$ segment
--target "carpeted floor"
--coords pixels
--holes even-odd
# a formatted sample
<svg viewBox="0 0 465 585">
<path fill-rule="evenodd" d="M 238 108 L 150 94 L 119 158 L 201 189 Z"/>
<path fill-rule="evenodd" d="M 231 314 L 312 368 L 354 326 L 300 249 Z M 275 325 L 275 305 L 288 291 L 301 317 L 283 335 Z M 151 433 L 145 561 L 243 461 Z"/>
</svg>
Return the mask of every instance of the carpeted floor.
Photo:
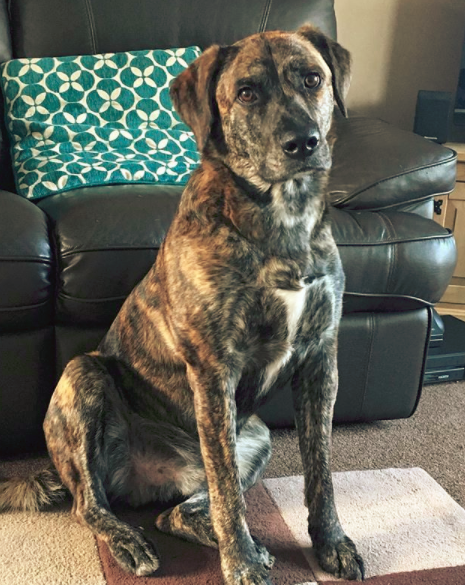
<svg viewBox="0 0 465 585">
<path fill-rule="evenodd" d="M 461 506 L 465 508 L 465 381 L 425 386 L 417 411 L 410 419 L 378 422 L 368 424 L 346 425 L 335 426 L 333 434 L 333 471 L 340 471 L 411 467 L 420 467 L 429 473 Z M 278 477 L 302 474 L 302 469 L 295 430 L 277 430 L 272 433 L 273 439 L 273 456 L 266 472 L 266 477 Z"/>
<path fill-rule="evenodd" d="M 367 581 L 372 585 L 462 585 L 465 581 L 465 511 L 421 468 L 341 472 L 333 473 L 336 503 L 342 524 L 353 539 L 365 561 Z M 0 514 L 0 585 L 7 585 L 168 585 L 223 585 L 217 551 L 159 533 L 154 526 L 155 511 L 151 505 L 134 511 L 119 507 L 116 511 L 118 517 L 142 529 L 147 537 L 155 542 L 162 560 L 161 567 L 155 576 L 137 577 L 121 570 L 110 554 L 105 543 L 94 539 L 89 530 L 72 521 L 67 504 L 59 510 L 31 514 L 17 512 Z M 303 476 L 266 479 L 246 494 L 248 524 L 251 530 L 277 559 L 270 575 L 273 585 L 329 585 L 350 582 L 338 580 L 321 570 L 314 555 L 307 532 L 306 511 L 302 500 Z"/>
<path fill-rule="evenodd" d="M 341 425 L 334 429 L 333 464 L 336 498 L 341 521 L 366 557 L 369 581 L 376 585 L 460 585 L 465 583 L 465 510 L 465 473 L 465 382 L 425 387 L 417 412 L 411 419 L 360 425 Z M 216 551 L 158 534 L 153 525 L 154 511 L 150 508 L 134 511 L 121 510 L 118 514 L 136 526 L 142 526 L 146 534 L 157 542 L 163 561 L 163 572 L 155 578 L 136 578 L 125 575 L 116 565 L 102 542 L 96 542 L 88 530 L 72 520 L 69 515 L 69 505 L 32 516 L 19 513 L 0 513 L 0 585 L 144 585 L 222 585 Z M 273 585 L 330 585 L 334 580 L 321 572 L 312 560 L 305 529 L 306 511 L 302 504 L 302 478 L 298 477 L 302 471 L 296 433 L 292 429 L 272 432 L 274 451 L 263 486 L 259 486 L 247 495 L 251 529 L 278 557 L 272 575 Z M 40 468 L 44 458 L 26 457 L 22 460 L 0 461 L 0 478 Z"/>
<path fill-rule="evenodd" d="M 428 570 L 433 572 L 446 567 L 456 569 L 453 583 L 465 583 L 465 512 L 422 468 L 337 472 L 332 475 L 339 518 L 344 528 L 356 544 L 359 552 L 365 561 L 365 577 L 375 585 L 380 577 L 391 575 L 392 585 L 398 585 L 396 574 L 410 573 L 412 583 L 418 582 L 418 574 Z M 308 561 L 318 583 L 333 582 L 334 577 L 324 572 L 319 566 L 308 543 L 307 520 L 304 507 L 301 502 L 296 501 L 295 495 L 303 491 L 304 484 L 302 475 L 284 478 L 266 479 L 264 483 Z M 444 585 L 450 581 L 444 580 Z"/>
</svg>

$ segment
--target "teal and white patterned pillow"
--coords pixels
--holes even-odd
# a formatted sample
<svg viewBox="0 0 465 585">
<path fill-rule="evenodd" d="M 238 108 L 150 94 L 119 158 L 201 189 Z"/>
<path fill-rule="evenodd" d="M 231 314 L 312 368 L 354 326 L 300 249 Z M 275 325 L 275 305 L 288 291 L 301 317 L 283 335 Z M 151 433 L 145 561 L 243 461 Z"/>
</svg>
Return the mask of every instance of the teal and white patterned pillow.
<svg viewBox="0 0 465 585">
<path fill-rule="evenodd" d="M 1 65 L 1 83 L 5 99 L 6 120 L 18 193 L 28 198 L 33 199 L 85 186 L 119 183 L 151 183 L 184 184 L 198 164 L 199 158 L 193 134 L 182 122 L 173 108 L 169 95 L 170 82 L 200 54 L 198 46 L 179 49 L 143 51 L 58 58 L 16 59 Z"/>
</svg>

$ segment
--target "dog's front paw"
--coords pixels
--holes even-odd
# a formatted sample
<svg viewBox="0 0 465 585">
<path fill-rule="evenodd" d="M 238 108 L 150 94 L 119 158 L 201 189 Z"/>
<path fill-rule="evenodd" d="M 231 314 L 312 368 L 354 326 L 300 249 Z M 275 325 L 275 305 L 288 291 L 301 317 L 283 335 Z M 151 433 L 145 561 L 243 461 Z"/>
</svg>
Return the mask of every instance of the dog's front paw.
<svg viewBox="0 0 465 585">
<path fill-rule="evenodd" d="M 275 559 L 257 539 L 253 538 L 249 542 L 250 546 L 243 550 L 242 553 L 236 554 L 229 550 L 226 554 L 221 554 L 221 563 L 224 580 L 226 585 L 272 585 L 268 577 L 268 573 L 273 564 Z"/>
<path fill-rule="evenodd" d="M 363 560 L 357 551 L 355 545 L 349 537 L 343 536 L 340 540 L 333 542 L 328 542 L 320 546 L 315 549 L 320 566 L 327 572 L 332 574 L 339 578 L 350 580 L 361 581 L 364 579 L 364 565 Z"/>
<path fill-rule="evenodd" d="M 159 568 L 160 564 L 158 555 L 153 545 L 143 537 L 139 531 L 131 527 L 124 530 L 119 530 L 112 533 L 106 541 L 112 555 L 120 566 L 126 571 L 134 574 L 138 576 L 145 576 L 153 574 Z"/>
<path fill-rule="evenodd" d="M 223 566 L 223 574 L 225 585 L 272 585 L 272 584 L 268 577 L 268 571 L 262 563 L 252 565 L 241 563 L 231 568 Z"/>
</svg>

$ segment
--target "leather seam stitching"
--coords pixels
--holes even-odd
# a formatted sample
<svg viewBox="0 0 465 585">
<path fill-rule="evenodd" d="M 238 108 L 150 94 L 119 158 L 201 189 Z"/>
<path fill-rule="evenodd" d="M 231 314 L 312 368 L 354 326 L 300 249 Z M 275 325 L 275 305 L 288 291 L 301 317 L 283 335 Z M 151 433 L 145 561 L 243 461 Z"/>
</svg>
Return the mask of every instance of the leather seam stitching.
<svg viewBox="0 0 465 585">
<path fill-rule="evenodd" d="M 94 298 L 90 299 L 75 297 L 66 293 L 60 292 L 59 291 L 58 298 L 65 300 L 74 302 L 91 303 L 101 303 L 113 301 L 120 301 L 126 299 L 130 292 L 130 290 L 127 295 L 123 295 L 114 297 Z"/>
<path fill-rule="evenodd" d="M 422 393 L 424 385 L 423 381 L 426 371 L 426 366 L 428 354 L 429 344 L 425 341 L 423 348 L 422 370 L 419 382 L 416 399 L 412 411 L 409 416 L 410 417 L 416 412 Z M 428 309 L 428 317 L 426 325 L 425 340 L 429 339 L 427 338 L 428 329 L 431 334 L 432 316 L 433 306 Z"/>
<path fill-rule="evenodd" d="M 410 295 L 399 293 L 388 293 L 366 292 L 357 292 L 348 290 L 344 290 L 344 295 L 350 297 L 350 296 L 360 298 L 369 298 L 380 299 L 411 300 L 416 301 L 425 305 L 426 306 L 433 307 L 435 303 Z"/>
<path fill-rule="evenodd" d="M 97 47 L 96 32 L 95 24 L 92 7 L 91 0 L 84 0 L 89 27 L 90 35 L 91 49 L 94 54 L 98 53 Z"/>
<path fill-rule="evenodd" d="M 387 292 L 391 290 L 391 285 L 397 259 L 397 246 L 393 245 L 393 238 L 395 238 L 395 229 L 393 225 L 388 216 L 383 213 L 379 213 L 379 215 L 383 221 L 390 235 L 390 246 L 389 270 L 386 285 Z"/>
<path fill-rule="evenodd" d="M 431 240 L 447 240 L 453 238 L 453 233 L 448 233 L 450 234 L 427 236 L 408 239 L 391 240 L 368 242 L 339 242 L 336 240 L 337 245 L 342 247 L 347 246 L 379 246 L 397 244 L 401 244 L 417 242 L 421 242 Z"/>
<path fill-rule="evenodd" d="M 370 332 L 369 330 L 370 340 L 369 339 L 368 357 L 365 384 L 361 403 L 360 408 L 360 416 L 363 416 L 364 409 L 366 398 L 368 386 L 370 369 L 371 360 L 373 351 L 374 341 L 374 328 L 375 330 L 373 313 L 369 313 L 368 318 Z"/>
<path fill-rule="evenodd" d="M 453 233 L 448 233 L 446 234 L 396 240 L 387 240 L 383 242 L 376 241 L 372 242 L 336 242 L 338 246 L 343 247 L 353 246 L 357 247 L 370 246 L 380 246 L 385 245 L 398 244 L 428 241 L 429 240 L 444 240 L 453 239 Z M 155 246 L 145 246 L 125 247 L 121 246 L 108 248 L 93 248 L 65 251 L 60 254 L 61 258 L 69 257 L 86 253 L 101 253 L 125 251 L 151 251 L 156 252 L 160 250 L 161 243 Z M 37 259 L 38 262 L 42 261 L 47 262 L 46 260 Z M 12 261 L 16 260 L 14 257 Z"/>
<path fill-rule="evenodd" d="M 268 0 L 265 4 L 264 10 L 259 28 L 259 32 L 261 33 L 265 31 L 268 21 L 269 15 L 271 10 L 272 0 Z"/>
<path fill-rule="evenodd" d="M 26 305 L 22 305 L 18 307 L 4 307 L 0 308 L 0 314 L 5 313 L 17 311 L 20 311 L 32 309 L 36 309 L 47 305 L 51 303 L 52 299 L 50 298 L 40 303 Z"/>
<path fill-rule="evenodd" d="M 377 207 L 373 207 L 347 208 L 347 211 L 362 211 L 377 212 L 383 210 L 389 210 L 394 208 L 401 207 L 401 212 L 405 212 L 403 210 L 410 205 L 429 201 L 437 197 L 447 195 L 451 193 L 453 189 L 450 190 L 438 192 L 431 194 L 426 195 L 406 201 L 402 201 L 383 206 Z M 335 202 L 333 206 L 338 209 L 346 210 L 344 207 L 339 207 L 339 202 Z M 346 199 L 340 202 L 345 203 Z M 410 211 L 406 211 L 410 213 Z"/>
<path fill-rule="evenodd" d="M 156 252 L 160 250 L 161 242 L 158 246 L 154 247 L 150 246 L 144 247 L 140 246 L 134 247 L 94 248 L 62 252 L 60 256 L 62 258 L 72 257 L 72 256 L 90 253 L 101 253 L 116 252 L 151 251 Z"/>
<path fill-rule="evenodd" d="M 27 263 L 42 264 L 51 266 L 55 263 L 51 260 L 45 258 L 23 257 L 0 257 L 0 262 L 22 262 Z"/>
</svg>

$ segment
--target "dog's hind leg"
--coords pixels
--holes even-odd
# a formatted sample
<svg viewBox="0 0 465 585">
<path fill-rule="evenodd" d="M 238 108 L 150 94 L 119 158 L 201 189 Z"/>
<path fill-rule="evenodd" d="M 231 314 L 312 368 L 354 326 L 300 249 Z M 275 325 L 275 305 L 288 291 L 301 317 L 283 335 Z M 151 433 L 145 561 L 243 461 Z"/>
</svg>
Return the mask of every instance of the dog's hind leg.
<svg viewBox="0 0 465 585">
<path fill-rule="evenodd" d="M 62 480 L 70 491 L 74 499 L 73 512 L 79 522 L 87 526 L 94 534 L 107 543 L 111 553 L 122 568 L 137 575 L 149 575 L 159 568 L 159 559 L 153 545 L 146 540 L 138 530 L 119 520 L 113 513 L 110 507 L 105 486 L 110 470 L 105 452 L 106 430 L 114 425 L 117 415 L 114 409 L 117 394 L 113 380 L 100 359 L 96 356 L 87 355 L 72 360 L 65 370 L 52 397 L 44 424 L 44 429 L 50 454 Z M 125 456 L 124 447 L 120 446 L 119 461 L 124 466 Z"/>
<path fill-rule="evenodd" d="M 159 530 L 175 535 L 181 538 L 205 545 L 217 548 L 217 540 L 214 534 L 210 517 L 210 508 L 208 492 L 206 487 L 185 501 L 173 508 L 164 512 L 157 517 L 156 524 Z M 238 434 L 236 442 L 237 458 L 242 491 L 244 492 L 257 483 L 264 471 L 271 455 L 270 433 L 267 427 L 257 416 L 253 415 L 247 421 Z M 274 559 L 259 542 L 254 539 L 257 550 L 262 558 L 264 566 L 271 567 Z"/>
<path fill-rule="evenodd" d="M 257 483 L 262 476 L 265 470 L 271 456 L 271 445 L 270 432 L 267 426 L 261 420 L 258 416 L 252 415 L 241 429 L 238 435 L 236 443 L 237 457 L 242 491 L 244 492 Z"/>
</svg>

